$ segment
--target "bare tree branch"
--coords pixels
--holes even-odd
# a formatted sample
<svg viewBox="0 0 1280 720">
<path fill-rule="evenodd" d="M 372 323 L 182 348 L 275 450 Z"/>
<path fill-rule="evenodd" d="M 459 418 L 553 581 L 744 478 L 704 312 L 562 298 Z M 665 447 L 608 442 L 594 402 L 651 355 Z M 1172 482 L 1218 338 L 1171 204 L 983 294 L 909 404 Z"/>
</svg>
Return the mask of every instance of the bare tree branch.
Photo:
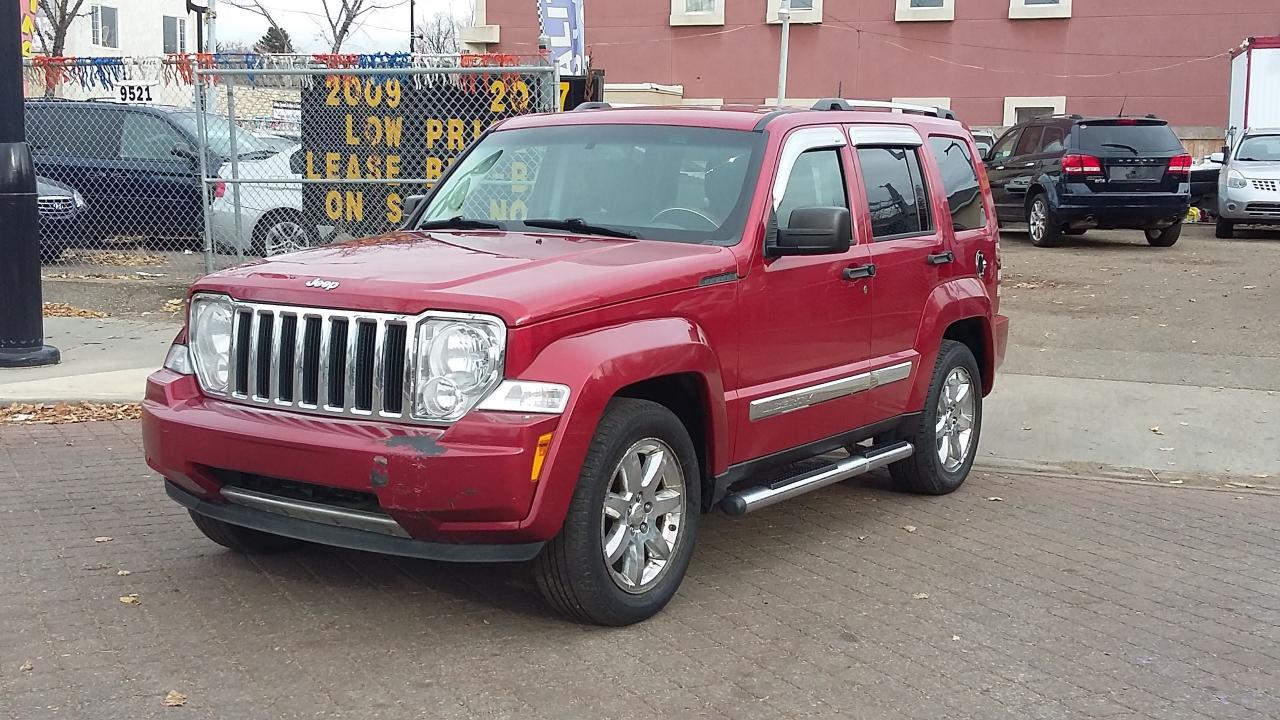
<svg viewBox="0 0 1280 720">
<path fill-rule="evenodd" d="M 280 28 L 281 26 L 277 23 L 267 7 L 259 0 L 226 0 L 231 6 L 257 14 L 266 19 L 270 27 Z"/>
<path fill-rule="evenodd" d="M 39 0 L 36 22 L 36 33 L 45 52 L 53 56 L 61 56 L 65 48 L 67 34 L 71 24 L 80 13 L 84 0 Z"/>
<path fill-rule="evenodd" d="M 329 44 L 331 53 L 340 53 L 343 44 L 348 40 L 352 31 L 359 28 L 365 16 L 374 11 L 390 9 L 404 5 L 407 0 L 397 0 L 380 4 L 375 0 L 321 0 L 328 26 L 324 39 Z"/>
</svg>

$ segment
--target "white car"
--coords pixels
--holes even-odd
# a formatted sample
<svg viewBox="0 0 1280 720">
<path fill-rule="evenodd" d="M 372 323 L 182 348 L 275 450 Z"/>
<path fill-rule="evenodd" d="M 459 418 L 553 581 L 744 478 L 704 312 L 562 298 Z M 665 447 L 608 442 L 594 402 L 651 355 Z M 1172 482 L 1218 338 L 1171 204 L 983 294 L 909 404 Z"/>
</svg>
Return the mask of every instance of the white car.
<svg viewBox="0 0 1280 720">
<path fill-rule="evenodd" d="M 220 183 L 215 184 L 214 199 L 210 208 L 210 226 L 215 248 L 221 252 L 274 256 L 319 244 L 332 228 L 316 226 L 307 222 L 303 210 L 302 182 L 244 183 Z M 242 155 L 238 162 L 238 172 L 241 179 L 301 180 L 301 174 L 294 169 L 300 167 L 302 149 L 300 145 L 294 144 L 282 150 L 263 150 Z M 232 178 L 232 165 L 228 161 L 219 169 L 219 177 Z M 235 205 L 237 184 L 239 186 L 240 228 L 237 233 Z"/>
</svg>

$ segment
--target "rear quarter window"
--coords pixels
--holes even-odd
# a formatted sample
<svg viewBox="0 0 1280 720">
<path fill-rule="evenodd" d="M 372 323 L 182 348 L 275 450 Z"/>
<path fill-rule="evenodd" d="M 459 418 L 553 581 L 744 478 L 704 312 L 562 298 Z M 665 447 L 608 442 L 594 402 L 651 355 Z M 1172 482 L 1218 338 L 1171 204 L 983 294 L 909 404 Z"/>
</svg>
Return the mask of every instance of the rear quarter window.
<svg viewBox="0 0 1280 720">
<path fill-rule="evenodd" d="M 931 136 L 928 144 L 939 169 L 947 197 L 954 230 L 972 230 L 986 227 L 986 214 L 974 161 L 968 145 L 962 139 L 946 136 Z"/>
<path fill-rule="evenodd" d="M 1079 149 L 1086 151 L 1106 152 L 1115 151 L 1128 151 L 1138 154 L 1157 152 L 1170 152 L 1181 151 L 1182 144 L 1170 127 L 1163 123 L 1120 125 L 1113 122 L 1104 121 L 1096 123 L 1085 122 L 1077 124 L 1077 140 Z"/>
</svg>

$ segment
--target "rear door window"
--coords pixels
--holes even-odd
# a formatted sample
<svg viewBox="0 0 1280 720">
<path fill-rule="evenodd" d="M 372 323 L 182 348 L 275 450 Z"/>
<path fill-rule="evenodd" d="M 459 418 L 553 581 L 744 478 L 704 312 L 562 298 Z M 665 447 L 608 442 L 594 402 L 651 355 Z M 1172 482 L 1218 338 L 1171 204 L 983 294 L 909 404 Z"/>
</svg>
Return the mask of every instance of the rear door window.
<svg viewBox="0 0 1280 720">
<path fill-rule="evenodd" d="M 120 157 L 126 159 L 162 161 L 172 161 L 178 158 L 172 154 L 182 139 L 170 124 L 155 116 L 136 112 L 128 112 L 125 116 L 122 124 L 119 147 Z"/>
<path fill-rule="evenodd" d="M 934 136 L 929 139 L 929 146 L 938 165 L 948 200 L 953 229 L 957 231 L 979 229 L 986 226 L 986 214 L 977 174 L 968 145 L 958 138 L 943 136 Z"/>
<path fill-rule="evenodd" d="M 1037 151 L 1038 154 L 1049 154 L 1061 152 L 1064 148 L 1065 144 L 1065 132 L 1063 127 L 1059 126 L 1046 126 L 1039 141 Z"/>
<path fill-rule="evenodd" d="M 105 109 L 50 102 L 46 103 L 30 103 L 26 107 L 27 139 L 36 155 L 96 159 L 116 158 L 116 141 L 118 134 L 117 114 Z"/>
<path fill-rule="evenodd" d="M 1181 152 L 1182 144 L 1170 127 L 1162 122 L 1149 122 L 1130 120 L 1119 125 L 1116 121 L 1098 121 L 1077 123 L 1078 146 L 1081 151 L 1092 153 L 1130 153 L 1136 155 L 1159 153 Z"/>
<path fill-rule="evenodd" d="M 928 199 L 916 147 L 862 147 L 857 150 L 871 216 L 873 236 L 877 241 L 900 237 L 927 234 L 933 229 L 928 209 Z"/>
</svg>

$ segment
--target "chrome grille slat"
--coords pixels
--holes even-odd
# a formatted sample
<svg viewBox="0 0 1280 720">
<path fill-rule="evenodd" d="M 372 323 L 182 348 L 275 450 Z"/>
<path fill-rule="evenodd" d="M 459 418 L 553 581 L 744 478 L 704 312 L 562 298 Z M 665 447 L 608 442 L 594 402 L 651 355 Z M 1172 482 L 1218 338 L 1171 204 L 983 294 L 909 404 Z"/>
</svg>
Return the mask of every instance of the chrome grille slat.
<svg viewBox="0 0 1280 720">
<path fill-rule="evenodd" d="M 246 302 L 233 302 L 234 322 L 230 348 L 232 387 L 227 398 L 240 402 L 321 415 L 412 421 L 410 397 L 414 316 L 284 306 Z M 403 383 L 388 380 L 393 372 L 398 377 L 403 372 Z M 395 342 L 388 342 L 393 328 L 397 334 Z"/>
</svg>

